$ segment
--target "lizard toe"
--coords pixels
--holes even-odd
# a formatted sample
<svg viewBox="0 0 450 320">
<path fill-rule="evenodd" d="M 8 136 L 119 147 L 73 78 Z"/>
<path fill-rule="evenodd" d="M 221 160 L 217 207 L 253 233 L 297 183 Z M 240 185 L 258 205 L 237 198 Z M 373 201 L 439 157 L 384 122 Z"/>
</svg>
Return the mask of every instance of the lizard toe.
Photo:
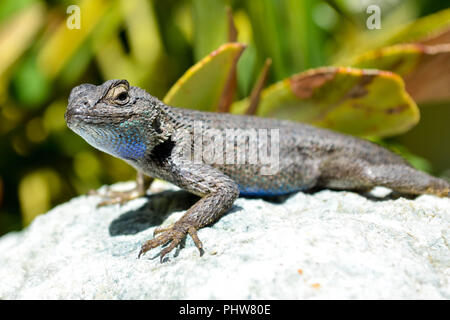
<svg viewBox="0 0 450 320">
<path fill-rule="evenodd" d="M 181 241 L 184 236 L 183 236 L 180 238 L 173 239 L 167 247 L 161 250 L 160 255 L 160 261 L 162 264 L 164 256 L 174 249 Z"/>
<path fill-rule="evenodd" d="M 160 259 L 162 263 L 164 256 L 175 248 L 183 239 L 188 233 L 191 236 L 196 246 L 199 250 L 201 256 L 203 253 L 203 246 L 201 242 L 198 237 L 196 228 L 188 224 L 176 223 L 166 228 L 159 228 L 154 231 L 154 234 L 159 234 L 156 238 L 149 240 L 143 244 L 139 253 L 138 258 L 145 253 L 150 250 L 159 246 L 169 243 L 167 247 L 161 250 L 160 255 Z"/>
<path fill-rule="evenodd" d="M 171 240 L 166 236 L 164 234 L 160 236 L 159 236 L 156 238 L 146 241 L 142 246 L 138 255 L 138 258 L 140 258 L 140 256 L 144 254 L 148 251 L 152 249 L 162 245 L 166 243 Z"/>
<path fill-rule="evenodd" d="M 197 229 L 194 227 L 190 227 L 188 230 L 189 235 L 190 235 L 194 242 L 200 253 L 200 256 L 202 256 L 204 252 L 203 249 L 203 245 L 199 238 L 197 233 Z"/>
<path fill-rule="evenodd" d="M 155 228 L 155 231 L 154 229 L 153 235 L 156 236 L 157 234 L 161 234 L 162 233 L 167 232 L 172 229 L 174 225 L 172 224 L 166 227 L 159 227 Z"/>
</svg>

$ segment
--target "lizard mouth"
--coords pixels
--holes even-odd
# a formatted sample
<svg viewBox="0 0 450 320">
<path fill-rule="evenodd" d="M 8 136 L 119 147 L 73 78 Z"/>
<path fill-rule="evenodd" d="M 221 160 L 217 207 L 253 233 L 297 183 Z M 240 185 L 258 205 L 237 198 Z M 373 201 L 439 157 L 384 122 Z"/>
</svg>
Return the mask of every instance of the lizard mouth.
<svg viewBox="0 0 450 320">
<path fill-rule="evenodd" d="M 103 120 L 101 119 L 106 117 L 104 116 L 102 117 L 98 115 L 92 115 L 84 113 L 76 113 L 67 111 L 65 115 L 66 122 L 71 125 L 85 123 L 98 123 L 102 121 L 104 122 L 104 118 Z"/>
<path fill-rule="evenodd" d="M 71 111 L 72 110 L 68 109 L 65 114 L 65 119 L 68 124 L 73 125 L 85 123 L 92 124 L 102 124 L 119 122 L 124 120 L 124 117 L 119 115 L 102 114 Z"/>
</svg>

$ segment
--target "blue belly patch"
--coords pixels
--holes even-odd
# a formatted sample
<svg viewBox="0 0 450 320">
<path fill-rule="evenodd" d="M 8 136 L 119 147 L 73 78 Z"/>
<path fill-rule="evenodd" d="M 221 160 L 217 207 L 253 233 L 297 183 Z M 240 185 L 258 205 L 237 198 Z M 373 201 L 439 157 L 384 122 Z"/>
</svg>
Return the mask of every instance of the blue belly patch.
<svg viewBox="0 0 450 320">
<path fill-rule="evenodd" d="M 239 189 L 241 197 L 242 196 L 254 196 L 258 197 L 269 196 L 277 196 L 290 194 L 294 192 L 300 191 L 303 189 L 301 188 L 292 188 L 287 187 L 285 188 L 271 189 L 267 189 L 252 187 L 244 187 L 239 185 Z"/>
</svg>

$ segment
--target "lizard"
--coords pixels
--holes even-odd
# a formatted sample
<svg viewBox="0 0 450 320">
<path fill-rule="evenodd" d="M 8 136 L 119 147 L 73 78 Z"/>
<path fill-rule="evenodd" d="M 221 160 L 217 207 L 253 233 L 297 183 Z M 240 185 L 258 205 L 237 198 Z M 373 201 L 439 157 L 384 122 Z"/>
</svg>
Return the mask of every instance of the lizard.
<svg viewBox="0 0 450 320">
<path fill-rule="evenodd" d="M 124 160 L 138 170 L 138 182 L 136 190 L 117 194 L 121 202 L 143 196 L 152 179 L 157 178 L 167 181 L 200 197 L 198 201 L 177 221 L 169 226 L 156 228 L 153 237 L 142 245 L 138 257 L 150 250 L 161 246 L 160 259 L 175 248 L 188 234 L 202 255 L 203 245 L 197 234 L 198 230 L 216 221 L 233 206 L 234 201 L 240 196 L 278 196 L 319 187 L 325 188 L 366 191 L 376 186 L 384 186 L 405 195 L 431 194 L 442 197 L 449 197 L 450 183 L 414 168 L 400 156 L 383 147 L 364 139 L 330 130 L 292 121 L 226 113 L 205 112 L 169 106 L 139 87 L 130 86 L 128 80 L 107 80 L 102 85 L 82 84 L 73 88 L 69 96 L 65 119 L 68 127 L 97 149 Z M 207 145 L 195 133 L 195 123 L 200 123 L 205 130 L 212 130 L 215 139 L 228 146 L 227 152 L 248 156 L 244 162 L 228 161 L 207 161 L 201 157 L 194 161 L 188 151 L 195 151 L 196 147 Z M 265 137 L 253 144 L 250 134 L 238 143 L 226 134 L 230 128 L 267 133 Z M 264 172 L 262 162 L 248 162 L 251 156 L 262 154 L 263 149 L 273 156 L 270 161 L 277 162 L 276 171 Z"/>
</svg>

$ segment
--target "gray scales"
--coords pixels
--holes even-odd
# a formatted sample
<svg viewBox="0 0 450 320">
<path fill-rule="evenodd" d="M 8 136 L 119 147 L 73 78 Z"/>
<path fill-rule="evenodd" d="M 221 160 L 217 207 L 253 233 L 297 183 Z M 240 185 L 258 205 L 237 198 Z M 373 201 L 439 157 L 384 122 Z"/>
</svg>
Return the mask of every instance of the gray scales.
<svg viewBox="0 0 450 320">
<path fill-rule="evenodd" d="M 401 157 L 373 143 L 351 136 L 295 122 L 249 116 L 197 111 L 168 106 L 141 88 L 130 86 L 126 80 L 109 80 L 101 85 L 83 84 L 76 87 L 71 92 L 65 117 L 68 127 L 96 148 L 122 159 L 138 170 L 137 189 L 121 193 L 110 191 L 102 205 L 125 201 L 144 195 L 153 178 L 165 180 L 200 197 L 198 201 L 173 225 L 155 230 L 155 237 L 144 243 L 139 253 L 139 257 L 149 250 L 170 243 L 160 251 L 160 259 L 177 246 L 188 233 L 202 254 L 203 246 L 196 231 L 214 222 L 230 209 L 238 195 L 273 196 L 319 187 L 326 188 L 365 191 L 377 186 L 384 186 L 402 194 L 414 195 L 427 194 L 448 197 L 450 192 L 450 183 L 414 169 Z M 267 175 L 267 163 L 258 162 L 232 163 L 225 161 L 192 161 L 193 154 L 185 151 L 194 151 L 199 140 L 195 135 L 195 123 L 201 123 L 204 130 L 212 130 L 216 135 L 221 135 L 225 145 L 232 136 L 226 134 L 227 130 L 264 129 L 269 133 L 265 139 L 252 146 L 250 139 L 243 139 L 244 143 L 231 142 L 232 150 L 235 154 L 246 154 L 248 159 L 262 151 L 272 154 L 277 153 L 277 170 Z M 278 143 L 270 143 L 273 131 L 278 134 Z"/>
</svg>

